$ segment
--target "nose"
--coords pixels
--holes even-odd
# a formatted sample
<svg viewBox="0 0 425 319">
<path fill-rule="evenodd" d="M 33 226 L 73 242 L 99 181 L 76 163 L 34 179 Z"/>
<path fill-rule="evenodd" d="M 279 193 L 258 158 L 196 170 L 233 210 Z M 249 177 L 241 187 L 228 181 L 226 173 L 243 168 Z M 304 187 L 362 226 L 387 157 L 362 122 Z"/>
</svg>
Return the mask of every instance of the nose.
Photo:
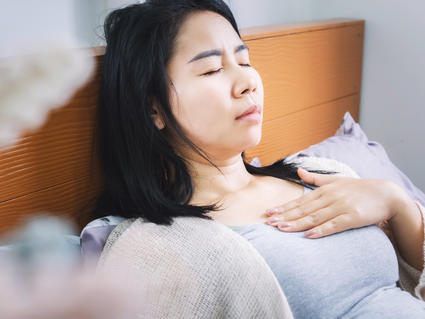
<svg viewBox="0 0 425 319">
<path fill-rule="evenodd" d="M 233 93 L 236 99 L 237 98 L 243 97 L 250 94 L 254 92 L 256 92 L 258 83 L 256 79 L 252 73 L 248 70 L 244 70 L 243 72 L 237 72 L 236 77 L 236 78 L 233 89 Z"/>
</svg>

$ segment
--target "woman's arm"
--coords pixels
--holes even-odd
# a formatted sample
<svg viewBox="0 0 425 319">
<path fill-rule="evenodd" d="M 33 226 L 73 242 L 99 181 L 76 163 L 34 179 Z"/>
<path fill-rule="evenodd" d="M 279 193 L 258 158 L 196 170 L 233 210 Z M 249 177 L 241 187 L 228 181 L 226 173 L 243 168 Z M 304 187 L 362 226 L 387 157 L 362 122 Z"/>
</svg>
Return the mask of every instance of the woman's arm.
<svg viewBox="0 0 425 319">
<path fill-rule="evenodd" d="M 424 224 L 421 210 L 417 203 L 410 198 L 405 191 L 395 184 L 395 194 L 392 206 L 395 210 L 395 214 L 388 222 L 396 245 L 401 256 L 412 266 L 421 271 L 423 270 L 423 266 L 424 258 L 423 254 L 424 248 Z"/>
</svg>

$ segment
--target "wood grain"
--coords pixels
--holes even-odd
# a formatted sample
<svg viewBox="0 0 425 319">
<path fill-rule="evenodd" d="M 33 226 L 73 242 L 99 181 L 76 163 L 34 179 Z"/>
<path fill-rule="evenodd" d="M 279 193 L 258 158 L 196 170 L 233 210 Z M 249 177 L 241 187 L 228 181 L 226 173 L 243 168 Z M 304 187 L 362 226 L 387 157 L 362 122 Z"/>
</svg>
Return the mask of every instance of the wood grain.
<svg viewBox="0 0 425 319">
<path fill-rule="evenodd" d="M 22 222 L 29 216 L 37 216 L 49 214 L 65 217 L 72 221 L 79 232 L 89 220 L 88 217 L 93 209 L 97 195 L 102 190 L 102 183 L 99 176 L 91 176 L 73 180 L 19 197 L 5 201 L 0 203 L 1 220 L 0 227 L 0 234 L 18 225 Z"/>
<path fill-rule="evenodd" d="M 264 121 L 289 114 L 316 105 L 360 92 L 362 61 L 362 45 L 363 25 L 356 25 L 332 29 L 318 30 L 314 32 L 306 32 L 246 41 L 250 48 L 251 60 L 253 66 L 258 69 L 264 83 L 265 96 L 264 101 Z"/>
<path fill-rule="evenodd" d="M 89 160 L 91 160 L 95 105 L 87 107 L 68 107 L 55 112 L 51 115 L 47 124 L 43 128 L 32 135 L 22 138 L 18 145 L 1 154 L 0 159 L 0 169 L 1 173 L 0 186 L 0 202 L 17 197 L 74 179 L 79 179 L 90 174 Z"/>
<path fill-rule="evenodd" d="M 355 120 L 358 121 L 359 99 L 359 94 L 350 96 L 302 110 L 282 117 L 275 118 L 263 123 L 262 138 L 260 144 L 256 147 L 246 151 L 246 158 L 249 161 L 258 156 L 262 165 L 268 165 L 279 159 L 297 152 L 330 136 L 334 135 L 341 122 L 346 111 L 350 112 Z"/>
</svg>

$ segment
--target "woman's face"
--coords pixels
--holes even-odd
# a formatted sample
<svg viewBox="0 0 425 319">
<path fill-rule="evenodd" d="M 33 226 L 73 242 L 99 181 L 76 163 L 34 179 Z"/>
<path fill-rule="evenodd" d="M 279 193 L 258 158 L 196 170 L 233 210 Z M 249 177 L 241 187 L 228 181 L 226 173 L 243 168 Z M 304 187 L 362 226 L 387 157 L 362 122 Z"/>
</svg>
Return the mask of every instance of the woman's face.
<svg viewBox="0 0 425 319">
<path fill-rule="evenodd" d="M 222 160 L 238 155 L 246 149 L 251 148 L 259 143 L 261 136 L 262 114 L 264 96 L 261 78 L 255 69 L 250 66 L 248 50 L 231 25 L 226 19 L 215 13 L 208 11 L 203 11 L 189 15 L 181 26 L 176 39 L 174 53 L 167 67 L 168 72 L 174 86 L 175 92 L 172 87 L 170 101 L 173 114 L 188 138 L 212 157 L 211 159 Z M 238 119 L 241 114 L 249 110 L 254 111 L 249 115 Z M 183 152 L 183 156 L 190 157 L 187 147 Z"/>
</svg>

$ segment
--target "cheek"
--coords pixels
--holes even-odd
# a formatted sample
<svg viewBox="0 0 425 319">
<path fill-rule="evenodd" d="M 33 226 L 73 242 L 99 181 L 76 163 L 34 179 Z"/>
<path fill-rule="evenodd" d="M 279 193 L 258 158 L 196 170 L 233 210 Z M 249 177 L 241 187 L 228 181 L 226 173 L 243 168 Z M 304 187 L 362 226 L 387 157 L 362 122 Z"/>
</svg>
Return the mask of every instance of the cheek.
<svg viewBox="0 0 425 319">
<path fill-rule="evenodd" d="M 179 105 L 176 109 L 175 115 L 179 122 L 188 133 L 193 136 L 198 136 L 202 139 L 212 138 L 222 130 L 230 122 L 225 119 L 231 119 L 231 104 L 225 92 L 222 85 L 210 85 L 207 87 L 200 85 L 185 86 L 191 89 L 178 92 L 179 97 L 178 100 Z"/>
</svg>

